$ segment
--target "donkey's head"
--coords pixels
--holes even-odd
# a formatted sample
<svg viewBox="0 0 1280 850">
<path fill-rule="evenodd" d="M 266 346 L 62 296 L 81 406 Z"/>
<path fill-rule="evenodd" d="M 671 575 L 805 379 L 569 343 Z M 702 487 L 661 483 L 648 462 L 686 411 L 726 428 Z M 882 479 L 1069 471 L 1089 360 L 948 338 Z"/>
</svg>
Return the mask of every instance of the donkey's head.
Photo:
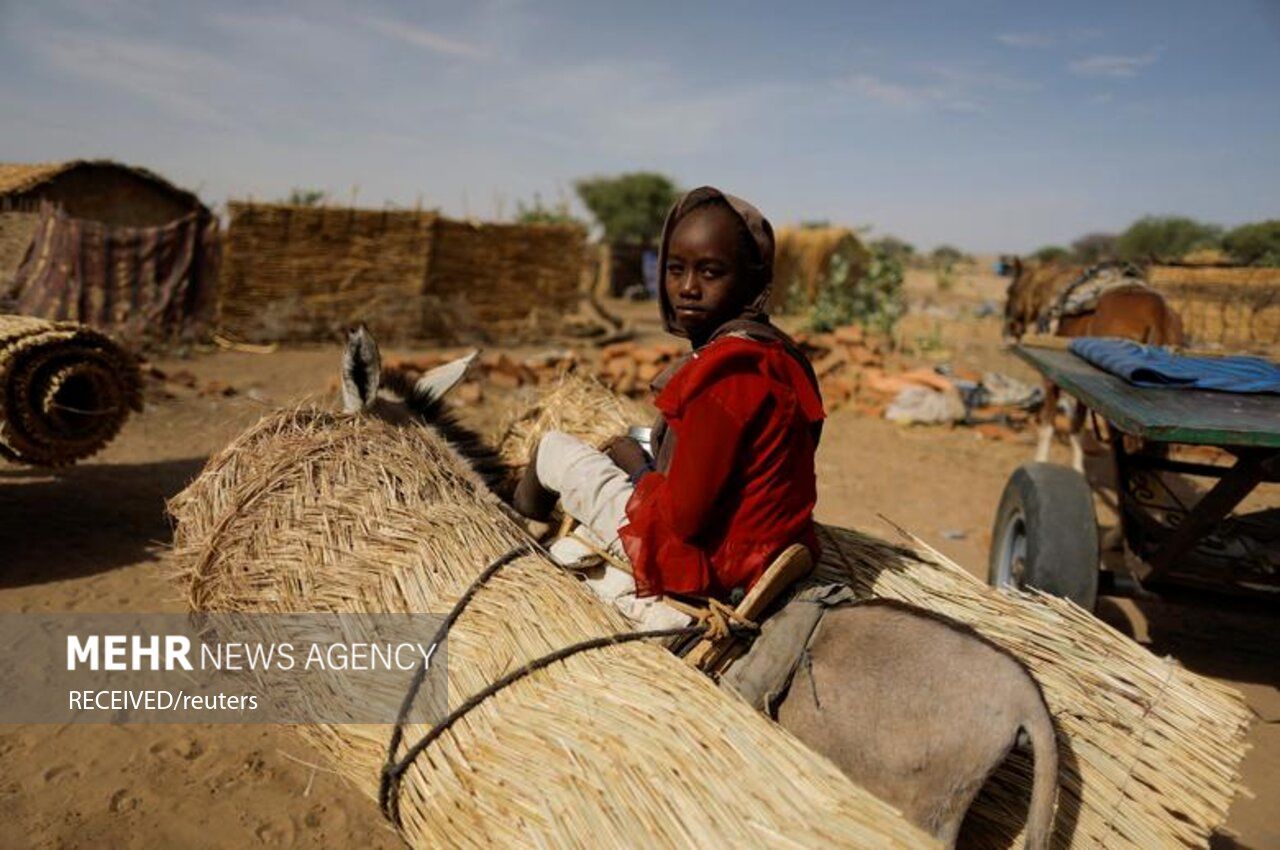
<svg viewBox="0 0 1280 850">
<path fill-rule="evenodd" d="M 431 428 L 467 462 L 492 490 L 500 491 L 510 478 L 496 451 L 474 431 L 462 424 L 444 401 L 445 395 L 464 379 L 470 366 L 477 356 L 475 352 L 426 372 L 416 379 L 401 369 L 383 373 L 377 342 L 367 328 L 361 325 L 349 331 L 346 348 L 342 359 L 341 382 L 343 408 L 345 412 L 372 415 L 396 425 L 419 425 Z"/>
</svg>

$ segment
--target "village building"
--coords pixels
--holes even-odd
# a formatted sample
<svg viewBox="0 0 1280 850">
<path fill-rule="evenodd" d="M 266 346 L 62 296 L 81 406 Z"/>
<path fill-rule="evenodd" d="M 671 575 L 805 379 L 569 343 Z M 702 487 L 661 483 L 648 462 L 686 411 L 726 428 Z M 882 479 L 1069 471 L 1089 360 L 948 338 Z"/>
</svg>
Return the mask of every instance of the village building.
<svg viewBox="0 0 1280 850">
<path fill-rule="evenodd" d="M 194 193 L 178 187 L 151 171 L 104 160 L 33 164 L 0 163 L 0 300 L 5 310 L 47 319 L 76 320 L 123 337 L 170 337 L 189 330 L 205 319 L 214 283 L 218 238 L 216 218 Z"/>
</svg>

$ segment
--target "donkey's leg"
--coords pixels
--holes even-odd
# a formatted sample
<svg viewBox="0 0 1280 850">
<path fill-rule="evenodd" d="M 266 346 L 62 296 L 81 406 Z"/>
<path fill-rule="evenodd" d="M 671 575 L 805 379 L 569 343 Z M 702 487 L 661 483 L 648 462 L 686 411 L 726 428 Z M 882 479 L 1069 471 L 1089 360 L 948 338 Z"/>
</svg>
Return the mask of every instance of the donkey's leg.
<svg viewBox="0 0 1280 850">
<path fill-rule="evenodd" d="M 1060 391 L 1056 384 L 1046 381 L 1044 397 L 1039 415 L 1040 422 L 1037 447 L 1035 458 L 1036 462 L 1049 462 L 1050 449 L 1054 433 L 1054 423 Z"/>
</svg>

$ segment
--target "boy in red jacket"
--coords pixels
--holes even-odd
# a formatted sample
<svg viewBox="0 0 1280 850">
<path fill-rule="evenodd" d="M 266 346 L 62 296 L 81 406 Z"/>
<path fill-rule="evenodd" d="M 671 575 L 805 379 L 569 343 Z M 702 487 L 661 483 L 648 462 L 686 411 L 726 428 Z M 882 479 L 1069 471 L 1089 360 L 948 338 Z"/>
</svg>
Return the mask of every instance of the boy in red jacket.
<svg viewBox="0 0 1280 850">
<path fill-rule="evenodd" d="M 817 553 L 812 514 L 816 499 L 814 457 L 824 412 L 813 370 L 788 336 L 768 322 L 767 313 L 775 241 L 768 221 L 750 204 L 708 186 L 682 196 L 666 217 L 659 254 L 661 312 L 668 331 L 690 339 L 693 350 L 654 381 L 660 418 L 654 430 L 654 459 L 629 437 L 615 438 L 602 453 L 563 433 L 546 434 L 516 494 L 516 508 L 530 517 L 544 518 L 558 493 L 564 509 L 592 532 L 601 546 L 630 561 L 633 575 L 611 567 L 586 577 L 593 590 L 638 623 L 651 629 L 685 624 L 688 618 L 659 601 L 666 594 L 712 597 L 731 603 L 751 586 L 784 548 L 801 541 Z"/>
</svg>

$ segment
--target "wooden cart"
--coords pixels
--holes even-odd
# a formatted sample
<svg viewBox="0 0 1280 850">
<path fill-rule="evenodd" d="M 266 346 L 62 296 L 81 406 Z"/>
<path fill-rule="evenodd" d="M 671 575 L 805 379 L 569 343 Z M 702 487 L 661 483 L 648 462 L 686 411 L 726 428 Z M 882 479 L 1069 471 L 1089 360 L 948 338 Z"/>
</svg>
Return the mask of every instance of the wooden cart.
<svg viewBox="0 0 1280 850">
<path fill-rule="evenodd" d="M 1063 349 L 1018 345 L 1013 352 L 1088 408 L 1100 437 L 1110 446 L 1115 482 L 1112 504 L 1119 518 L 1125 570 L 1143 586 L 1185 585 L 1280 596 L 1280 507 L 1233 514 L 1249 494 L 1266 482 L 1280 482 L 1280 396 L 1136 387 Z M 1017 469 L 1008 482 L 995 520 L 988 576 L 993 585 L 1031 585 L 1071 598 L 1091 610 L 1101 586 L 1105 591 L 1118 574 L 1102 565 L 1094 503 L 1096 485 L 1071 468 L 1032 462 Z M 1174 445 L 1214 447 L 1190 459 L 1170 450 Z M 1186 475 L 1213 479 L 1213 485 L 1201 493 L 1188 485 Z"/>
</svg>

